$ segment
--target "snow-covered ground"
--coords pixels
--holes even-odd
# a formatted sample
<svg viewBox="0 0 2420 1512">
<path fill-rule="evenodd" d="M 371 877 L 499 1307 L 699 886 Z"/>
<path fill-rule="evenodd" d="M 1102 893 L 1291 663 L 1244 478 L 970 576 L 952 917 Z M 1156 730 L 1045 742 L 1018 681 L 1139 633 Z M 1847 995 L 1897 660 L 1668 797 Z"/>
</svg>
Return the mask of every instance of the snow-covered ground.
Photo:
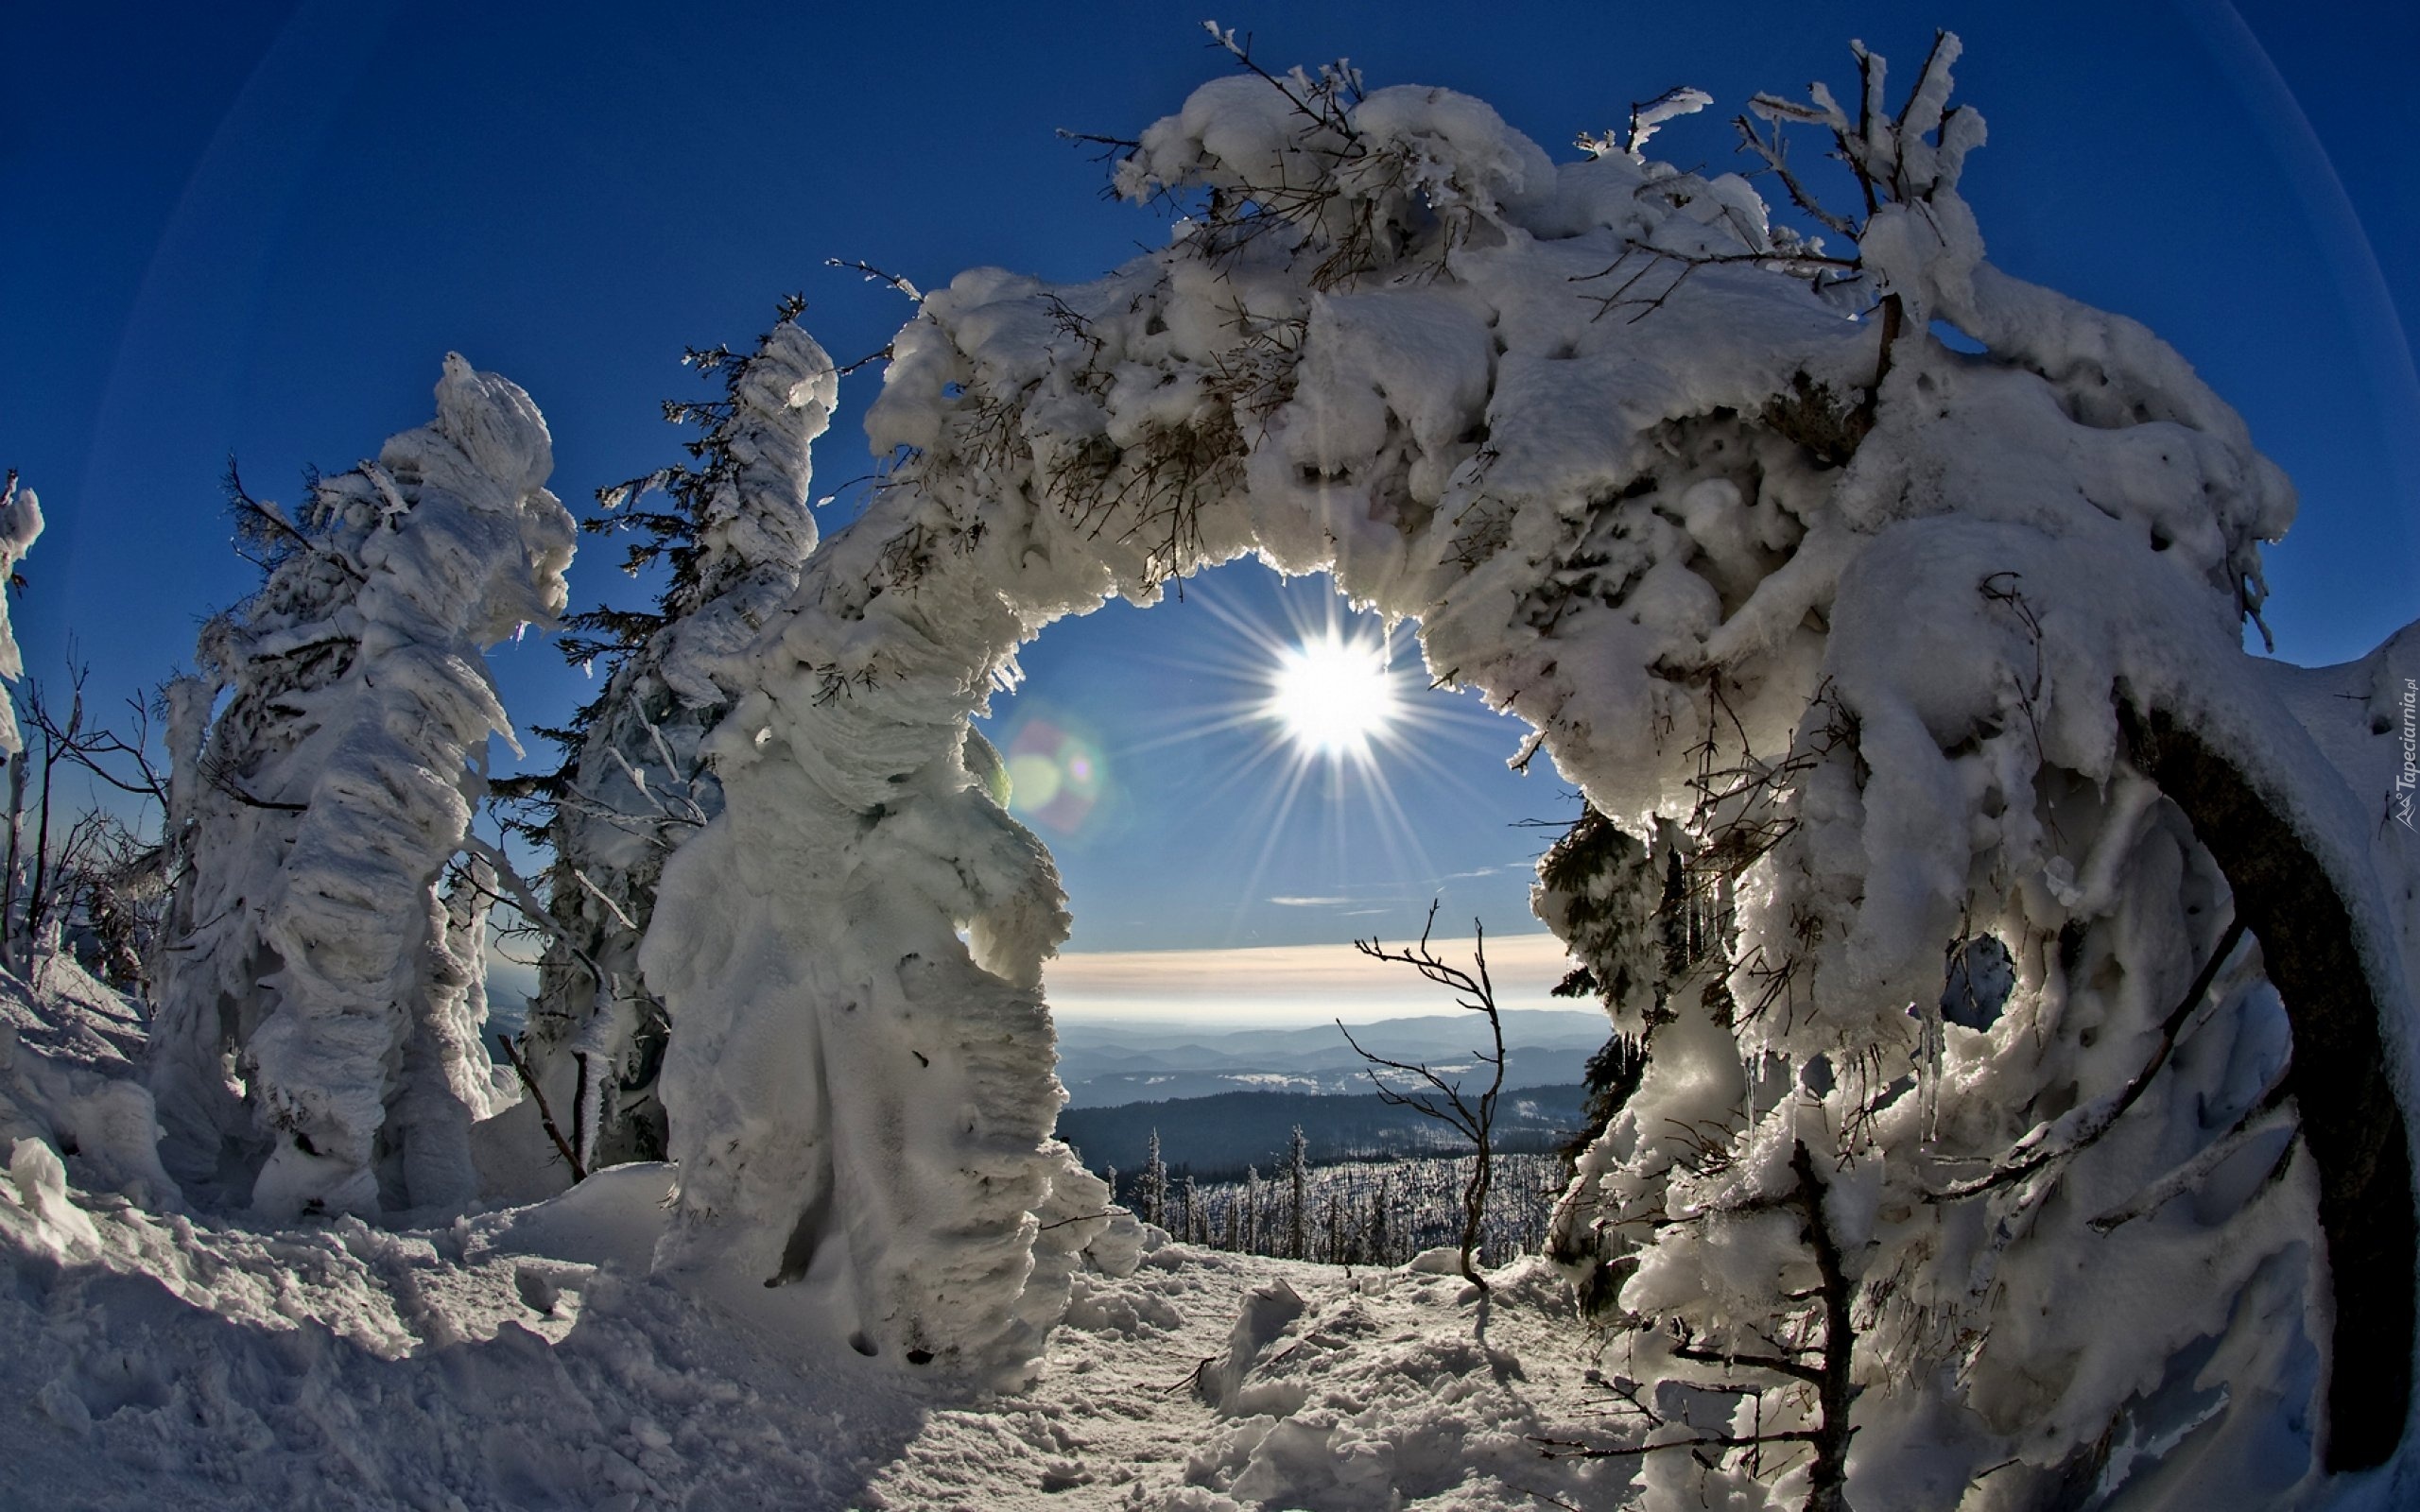
<svg viewBox="0 0 2420 1512">
<path fill-rule="evenodd" d="M 0 976 L 0 1127 L 15 1131 L 0 1190 L 0 1504 L 15 1507 L 339 1508 L 1531 1508 L 1582 1499 L 1616 1464 L 1548 1459 L 1533 1437 L 1583 1433 L 1599 1418 L 1585 1374 L 1587 1340 L 1564 1284 L 1534 1261 L 1500 1272 L 1485 1308 L 1459 1275 L 1340 1267 L 1229 1255 L 1157 1240 L 1125 1277 L 1087 1268 L 1032 1383 L 1013 1396 L 957 1397 L 915 1389 L 893 1368 L 786 1335 L 777 1315 L 743 1294 L 699 1297 L 648 1277 L 670 1176 L 662 1164 L 617 1166 L 551 1201 L 402 1232 L 346 1218 L 285 1229 L 163 1211 L 95 1113 L 125 1091 L 139 1024 L 115 995 L 60 965 L 36 994 Z"/>
</svg>

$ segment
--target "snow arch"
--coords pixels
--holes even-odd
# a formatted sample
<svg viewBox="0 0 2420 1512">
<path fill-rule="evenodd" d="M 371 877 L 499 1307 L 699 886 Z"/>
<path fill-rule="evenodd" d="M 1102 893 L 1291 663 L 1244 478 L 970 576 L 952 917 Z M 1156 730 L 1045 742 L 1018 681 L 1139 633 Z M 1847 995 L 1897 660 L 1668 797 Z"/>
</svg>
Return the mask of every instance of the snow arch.
<svg viewBox="0 0 2420 1512">
<path fill-rule="evenodd" d="M 2293 495 L 2230 410 L 2155 336 L 1993 268 L 1956 183 L 1981 120 L 1947 107 L 1949 41 L 1898 117 L 1762 102 L 1768 116 L 1829 125 L 1878 203 L 1843 258 L 1775 228 L 1744 180 L 1681 173 L 1611 143 L 1561 166 L 1471 98 L 1326 75 L 1213 82 L 1149 131 L 1118 173 L 1125 193 L 1201 196 L 1171 247 L 1080 286 L 977 269 L 929 298 L 896 340 L 871 437 L 908 454 L 862 519 L 823 542 L 756 646 L 752 681 L 712 739 L 728 808 L 669 863 L 641 964 L 675 1024 L 663 1081 L 681 1187 L 659 1266 L 776 1287 L 865 1350 L 994 1378 L 1019 1374 L 1062 1307 L 1071 1258 L 1102 1228 L 1102 1190 L 1048 1141 L 1058 1101 L 1040 971 L 1068 924 L 1048 853 L 989 797 L 990 753 L 968 726 L 1022 642 L 1053 621 L 1250 551 L 1418 625 L 1429 665 L 1527 717 L 1558 767 L 1694 888 L 1718 926 L 1712 951 L 1601 977 L 1615 1022 L 1646 1040 L 1648 1074 L 1565 1199 L 1566 1254 L 1652 1332 L 1676 1377 L 1805 1321 L 1808 1257 L 1764 1217 L 1801 1200 L 1860 1301 L 1855 1359 L 1805 1344 L 1777 1393 L 1821 1364 L 1828 1397 L 1762 1406 L 1816 1419 L 1843 1474 L 1853 1399 L 1860 1445 L 1952 1441 L 1967 1473 L 2013 1458 L 2051 1485 L 2121 1428 L 2152 1435 L 2169 1366 L 2215 1337 L 2241 1366 L 2228 1423 L 2300 1409 L 2314 1350 L 2333 1363 L 2335 1465 L 2382 1459 L 2407 1415 L 2411 1257 L 2406 1038 L 2407 862 L 2365 809 L 2401 651 L 2359 673 L 2369 723 L 2346 736 L 2324 696 L 2240 652 L 2239 620 L 2260 604 L 2258 546 L 2290 523 Z M 1614 871 L 1585 900 L 1547 890 L 1543 911 L 1583 953 L 1632 954 L 1657 903 Z M 2335 900 L 2325 1005 L 2224 928 L 2238 909 L 2260 939 L 2301 927 L 2295 887 Z M 1943 1024 L 1944 951 L 1992 934 L 2014 975 L 1988 1028 Z M 2301 848 L 2296 881 L 2255 879 L 2214 825 L 2245 795 Z M 2360 1113 L 2302 1099 L 2305 1159 L 2240 1168 L 2284 1098 L 2341 1080 Z M 2037 1323 L 2020 1306 L 2083 1276 L 2157 1315 L 2113 1335 L 2106 1307 Z M 2368 1349 L 2326 1317 L 2316 1250 L 2373 1313 Z M 1724 1248 L 1775 1278 L 1762 1297 L 1720 1291 Z M 1657 1130 L 1685 1118 L 1722 1132 L 1681 1149 Z M 1935 320 L 1984 349 L 1948 351 Z"/>
</svg>

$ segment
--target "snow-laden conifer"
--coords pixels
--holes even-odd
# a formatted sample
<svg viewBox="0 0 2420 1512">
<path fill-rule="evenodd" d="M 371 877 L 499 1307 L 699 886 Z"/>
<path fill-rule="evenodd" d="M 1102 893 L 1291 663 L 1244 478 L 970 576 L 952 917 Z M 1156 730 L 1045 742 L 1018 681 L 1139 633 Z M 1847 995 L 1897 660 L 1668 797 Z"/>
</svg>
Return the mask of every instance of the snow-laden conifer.
<svg viewBox="0 0 2420 1512">
<path fill-rule="evenodd" d="M 466 835 L 492 734 L 511 735 L 483 658 L 484 647 L 562 610 L 572 521 L 545 487 L 552 443 L 538 409 L 516 385 L 447 354 L 432 423 L 389 438 L 375 460 L 314 482 L 296 513 L 234 490 L 239 539 L 263 565 L 262 588 L 203 629 L 200 679 L 172 694 L 173 825 L 190 855 L 174 906 L 148 1077 L 159 1101 L 169 1169 L 193 1191 L 283 1218 L 308 1211 L 378 1212 L 458 1206 L 475 1194 L 468 1127 L 500 1104 L 480 1042 L 484 944 L 472 903 L 441 896 L 441 876 Z"/>
<path fill-rule="evenodd" d="M 788 598 L 818 535 L 809 504 L 810 443 L 825 430 L 838 394 L 834 364 L 794 319 L 801 305 L 786 301 L 778 323 L 745 355 L 722 348 L 689 352 L 688 364 L 722 385 L 717 400 L 666 403 L 666 419 L 698 427 L 691 461 L 599 492 L 604 510 L 586 529 L 637 535 L 625 558 L 629 572 L 662 566 L 666 579 L 652 610 L 593 609 L 568 616 L 564 650 L 574 663 L 604 662 L 605 685 L 558 737 L 566 758 L 555 774 L 497 784 L 520 807 L 516 827 L 553 852 L 546 884 L 547 941 L 525 1040 L 526 1062 L 583 1169 L 666 1155 L 666 1118 L 655 1089 L 667 1034 L 662 1001 L 642 982 L 636 958 L 666 857 L 722 808 L 721 790 L 701 744 L 746 681 L 744 649 Z M 510 1114 L 508 1136 L 534 1157 L 544 1148 L 535 1104 Z"/>
<path fill-rule="evenodd" d="M 16 567 L 42 533 L 44 524 L 38 495 L 32 488 L 21 486 L 17 470 L 9 468 L 0 488 L 0 685 L 13 682 L 23 675 L 23 662 L 9 619 L 8 601 L 17 585 Z M 12 761 L 25 746 L 10 699 L 0 695 L 0 757 Z"/>
<path fill-rule="evenodd" d="M 1158 1129 L 1154 1128 L 1150 1132 L 1145 1164 L 1134 1179 L 1129 1194 L 1128 1205 L 1142 1221 L 1150 1225 L 1166 1227 L 1170 1186 L 1167 1169 L 1163 1160 Z"/>
</svg>

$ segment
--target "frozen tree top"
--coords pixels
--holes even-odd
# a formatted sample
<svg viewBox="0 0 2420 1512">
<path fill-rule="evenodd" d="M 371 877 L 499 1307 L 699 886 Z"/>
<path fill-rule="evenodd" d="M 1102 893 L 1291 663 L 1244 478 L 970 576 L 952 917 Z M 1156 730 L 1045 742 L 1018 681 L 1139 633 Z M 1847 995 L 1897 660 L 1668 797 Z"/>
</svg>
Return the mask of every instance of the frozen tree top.
<svg viewBox="0 0 2420 1512">
<path fill-rule="evenodd" d="M 44 522 L 39 499 L 32 488 L 21 486 L 15 469 L 10 469 L 0 495 L 0 682 L 12 681 L 23 675 L 22 657 L 9 621 L 9 601 L 13 593 L 15 568 L 42 533 Z M 23 738 L 14 716 L 12 702 L 0 693 L 0 757 L 10 756 L 23 749 Z"/>
</svg>

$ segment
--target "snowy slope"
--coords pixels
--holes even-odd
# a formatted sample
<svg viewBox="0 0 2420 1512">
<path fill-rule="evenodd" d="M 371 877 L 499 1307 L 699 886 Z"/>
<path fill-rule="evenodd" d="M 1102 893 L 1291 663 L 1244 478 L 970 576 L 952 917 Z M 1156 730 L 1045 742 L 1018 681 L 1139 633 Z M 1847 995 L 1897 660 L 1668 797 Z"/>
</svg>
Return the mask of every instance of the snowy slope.
<svg viewBox="0 0 2420 1512">
<path fill-rule="evenodd" d="M 1200 1251 L 1125 1226 L 1085 1258 L 1031 1385 L 999 1398 L 920 1390 L 879 1361 L 816 1349 L 758 1288 L 704 1297 L 647 1275 L 666 1217 L 667 1166 L 616 1166 L 552 1200 L 417 1230 L 383 1230 L 350 1215 L 285 1230 L 182 1212 L 152 1161 L 156 1190 L 113 1191 L 155 1132 L 128 1055 L 141 1026 L 124 1000 L 60 962 L 34 988 L 0 974 L 0 1336 L 1 1506 L 57 1507 L 553 1509 L 1144 1508 L 1188 1512 L 1256 1504 L 1345 1508 L 1524 1508 L 1530 1489 L 1572 1499 L 1617 1466 L 1549 1462 L 1529 1435 L 1586 1435 L 1597 1418 L 1569 1291 L 1536 1261 L 1502 1272 L 1484 1317 L 1459 1276 L 1325 1266 Z M 107 1128 L 89 1115 L 111 1108 L 130 1116 Z"/>
<path fill-rule="evenodd" d="M 1586 1456 L 1637 1441 L 1615 1409 L 1632 1347 L 1582 1324 L 1564 1282 L 1535 1259 L 1498 1270 L 1485 1306 L 1440 1251 L 1400 1270 L 1354 1269 L 1217 1253 L 1142 1233 L 1139 1245 L 1095 1246 L 1030 1385 L 1006 1396 L 924 1390 L 877 1361 L 809 1349 L 790 1319 L 743 1290 L 707 1298 L 646 1275 L 667 1217 L 668 1167 L 617 1166 L 554 1199 L 411 1232 L 378 1229 L 350 1216 L 290 1230 L 204 1219 L 104 1189 L 108 1150 L 67 1139 L 73 1082 L 87 1102 L 141 1093 L 115 1045 L 132 1025 L 125 1005 L 68 966 L 47 974 L 41 994 L 0 977 L 0 1116 L 13 1135 L 0 1186 L 1 1455 L 9 1469 L 0 1505 L 55 1507 L 556 1509 L 724 1508 L 1236 1512 L 1248 1507 L 1420 1512 L 1574 1506 L 1725 1504 L 1722 1480 L 1687 1454 Z"/>
<path fill-rule="evenodd" d="M 870 1360 L 820 1354 L 642 1275 L 664 1213 L 665 1167 L 621 1166 L 548 1203 L 420 1232 L 382 1232 L 353 1219 L 284 1233 L 157 1216 L 102 1194 L 77 1194 L 96 1239 L 65 1264 L 17 1252 L 0 1322 L 13 1345 L 0 1364 L 0 1452 L 11 1467 L 8 1505 L 373 1508 L 917 1508 L 1521 1507 L 1525 1487 L 1572 1496 L 1584 1468 L 1549 1463 L 1525 1435 L 1586 1428 L 1585 1386 L 1567 1294 L 1534 1264 L 1497 1289 L 1484 1340 L 1460 1278 L 1318 1266 L 1162 1246 L 1129 1279 L 1084 1273 L 1034 1385 L 1015 1397 L 957 1400 L 917 1393 Z M 1193 1383 L 1200 1363 L 1228 1364 L 1231 1335 L 1254 1289 L 1281 1287 L 1302 1299 L 1301 1316 L 1276 1320 L 1222 1413 Z M 20 1194 L 0 1183 L 0 1219 Z"/>
</svg>

